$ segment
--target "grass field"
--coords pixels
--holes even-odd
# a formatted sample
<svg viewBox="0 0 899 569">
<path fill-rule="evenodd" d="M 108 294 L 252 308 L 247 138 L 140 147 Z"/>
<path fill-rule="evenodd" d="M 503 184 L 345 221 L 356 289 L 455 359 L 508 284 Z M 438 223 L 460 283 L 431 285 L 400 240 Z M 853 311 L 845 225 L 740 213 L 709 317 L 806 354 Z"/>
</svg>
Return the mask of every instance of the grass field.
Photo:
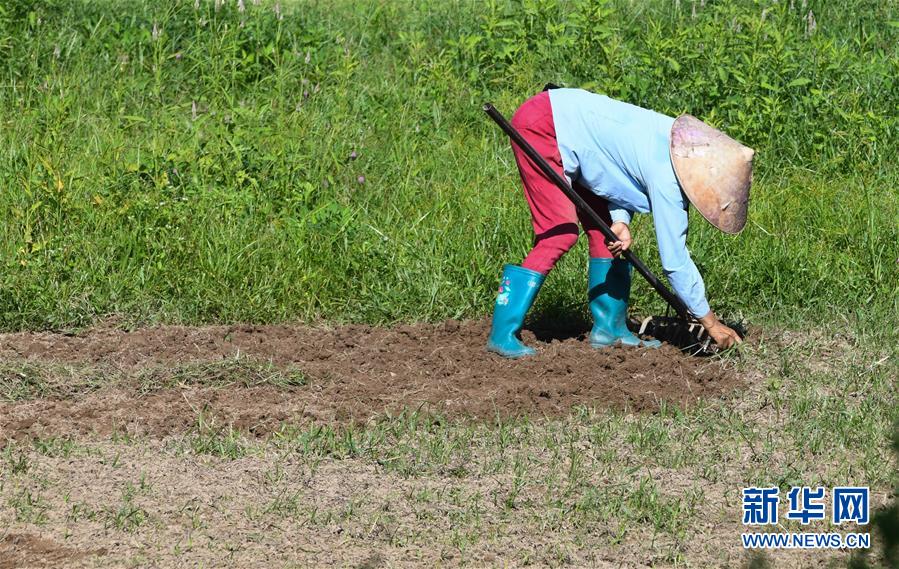
<svg viewBox="0 0 899 569">
<path fill-rule="evenodd" d="M 508 144 L 479 109 L 489 99 L 507 114 L 548 80 L 593 88 L 670 114 L 691 111 L 759 150 L 750 227 L 736 239 L 720 235 L 697 219 L 690 243 L 708 283 L 714 306 L 735 313 L 805 318 L 838 307 L 843 314 L 878 309 L 881 317 L 897 311 L 897 169 L 891 155 L 899 140 L 895 15 L 891 4 L 859 2 L 857 11 L 814 6 L 817 30 L 808 37 L 806 13 L 784 3 L 697 7 L 650 3 L 638 9 L 606 2 L 571 3 L 564 11 L 551 2 L 528 2 L 476 9 L 474 4 L 309 2 L 283 5 L 280 20 L 271 6 L 202 3 L 45 2 L 12 2 L 3 15 L 2 161 L 3 271 L 0 287 L 0 324 L 8 329 L 78 326 L 113 313 L 137 322 L 285 321 L 318 319 L 382 322 L 476 316 L 488 312 L 500 265 L 523 257 L 530 243 L 529 226 Z M 543 300 L 547 309 L 581 305 L 583 252 L 558 270 Z M 661 307 L 642 287 L 635 298 L 639 311 Z M 637 243 L 652 243 L 650 228 L 638 225 Z"/>
<path fill-rule="evenodd" d="M 296 566 L 519 565 L 732 567 L 751 562 L 739 546 L 741 489 L 745 485 L 870 485 L 875 507 L 889 502 L 897 470 L 887 445 L 899 417 L 897 347 L 899 340 L 899 6 L 895 2 L 539 0 L 464 2 L 6 0 L 0 9 L 0 259 L 0 566 Z M 507 115 L 546 82 L 585 87 L 672 115 L 689 111 L 758 150 L 748 227 L 736 238 L 722 235 L 696 216 L 688 242 L 717 311 L 753 325 L 746 349 L 709 362 L 718 378 L 698 403 L 634 395 L 650 379 L 633 371 L 639 352 L 591 353 L 576 335 L 535 339 L 542 352 L 536 363 L 494 363 L 480 355 L 480 328 L 454 320 L 481 320 L 490 312 L 501 264 L 520 261 L 531 243 L 530 224 L 508 143 L 480 109 L 489 100 Z M 585 319 L 585 244 L 579 244 L 550 276 L 531 319 L 534 324 Z M 773 554 L 774 566 L 844 565 L 847 552 Z M 374 396 L 367 414 L 351 401 L 362 383 L 398 386 L 387 402 Z M 635 220 L 636 250 L 658 268 L 650 219 Z M 647 285 L 636 282 L 631 313 L 645 316 L 664 309 Z M 139 333 L 155 325 L 184 325 L 195 331 L 154 343 Z M 669 372 L 698 390 L 696 364 L 673 355 Z M 521 396 L 538 383 L 571 408 L 541 406 Z M 231 324 L 266 325 L 256 343 L 232 341 Z M 630 375 L 626 396 L 602 398 L 612 372 Z M 586 390 L 573 377 L 594 364 L 598 392 Z M 485 401 L 496 402 L 496 416 L 459 413 Z M 275 356 L 257 346 L 283 341 Z M 408 364 L 390 350 L 409 350 Z"/>
</svg>

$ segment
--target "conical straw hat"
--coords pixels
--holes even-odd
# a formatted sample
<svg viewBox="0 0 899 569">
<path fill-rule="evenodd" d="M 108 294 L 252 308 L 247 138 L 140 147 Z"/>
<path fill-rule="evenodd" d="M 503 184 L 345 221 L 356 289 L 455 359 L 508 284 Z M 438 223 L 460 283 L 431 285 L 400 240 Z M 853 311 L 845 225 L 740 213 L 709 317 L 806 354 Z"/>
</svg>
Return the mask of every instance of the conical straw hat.
<svg viewBox="0 0 899 569">
<path fill-rule="evenodd" d="M 710 223 L 725 233 L 737 234 L 745 227 L 752 177 L 752 163 L 754 151 L 690 115 L 685 114 L 678 117 L 672 126 L 670 148 L 671 159 L 677 179 L 689 200 Z"/>
</svg>

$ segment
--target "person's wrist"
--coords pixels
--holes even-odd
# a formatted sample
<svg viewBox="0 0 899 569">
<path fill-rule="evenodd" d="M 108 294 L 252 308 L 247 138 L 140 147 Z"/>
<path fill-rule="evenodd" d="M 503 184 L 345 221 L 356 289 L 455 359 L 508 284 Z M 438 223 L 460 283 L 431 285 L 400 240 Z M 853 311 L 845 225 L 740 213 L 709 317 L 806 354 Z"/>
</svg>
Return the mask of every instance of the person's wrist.
<svg viewBox="0 0 899 569">
<path fill-rule="evenodd" d="M 720 323 L 713 311 L 709 311 L 709 313 L 702 317 L 698 318 L 701 325 L 708 330 L 715 328 L 720 325 Z"/>
</svg>

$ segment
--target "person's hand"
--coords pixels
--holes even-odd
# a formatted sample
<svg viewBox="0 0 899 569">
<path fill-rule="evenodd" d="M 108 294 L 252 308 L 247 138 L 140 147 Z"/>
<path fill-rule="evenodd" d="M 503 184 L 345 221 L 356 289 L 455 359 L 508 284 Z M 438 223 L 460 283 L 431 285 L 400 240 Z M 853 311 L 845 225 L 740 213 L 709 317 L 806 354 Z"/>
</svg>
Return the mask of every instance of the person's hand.
<svg viewBox="0 0 899 569">
<path fill-rule="evenodd" d="M 613 242 L 607 242 L 607 246 L 614 257 L 618 257 L 622 253 L 630 248 L 632 240 L 628 225 L 622 222 L 615 222 L 610 227 L 613 233 L 617 236 L 618 240 Z"/>
<path fill-rule="evenodd" d="M 742 339 L 734 330 L 722 323 L 711 310 L 707 315 L 698 319 L 719 348 L 725 349 L 733 346 L 733 345 L 742 343 Z"/>
<path fill-rule="evenodd" d="M 736 332 L 732 329 L 719 321 L 713 328 L 707 330 L 709 334 L 715 342 L 718 347 L 724 349 L 729 348 L 737 344 L 742 343 L 742 340 Z"/>
</svg>

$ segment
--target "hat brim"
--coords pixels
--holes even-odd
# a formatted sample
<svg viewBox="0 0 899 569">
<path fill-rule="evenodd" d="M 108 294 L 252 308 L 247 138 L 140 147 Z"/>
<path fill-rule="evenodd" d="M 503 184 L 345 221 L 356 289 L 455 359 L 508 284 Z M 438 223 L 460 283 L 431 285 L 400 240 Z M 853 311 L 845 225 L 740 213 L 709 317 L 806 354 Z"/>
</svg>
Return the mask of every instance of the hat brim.
<svg viewBox="0 0 899 569">
<path fill-rule="evenodd" d="M 704 218 L 721 231 L 728 234 L 737 234 L 744 228 L 747 220 L 749 193 L 752 181 L 752 166 L 754 151 L 692 116 L 686 114 L 678 117 L 672 127 L 670 141 L 670 156 L 674 171 L 684 193 Z"/>
</svg>

